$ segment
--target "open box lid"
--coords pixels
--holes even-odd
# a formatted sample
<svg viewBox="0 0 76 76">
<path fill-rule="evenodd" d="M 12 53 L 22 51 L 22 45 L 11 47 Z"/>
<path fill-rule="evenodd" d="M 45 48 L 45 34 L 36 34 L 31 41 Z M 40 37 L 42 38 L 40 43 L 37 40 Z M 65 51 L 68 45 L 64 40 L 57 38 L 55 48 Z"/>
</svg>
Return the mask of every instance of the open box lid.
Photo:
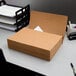
<svg viewBox="0 0 76 76">
<path fill-rule="evenodd" d="M 38 26 L 40 26 L 43 31 L 46 32 L 60 35 L 64 36 L 66 28 L 68 17 L 63 15 L 54 14 L 41 12 L 37 11 L 39 12 L 35 11 L 31 11 L 30 24 L 29 28 L 33 29 Z"/>
</svg>

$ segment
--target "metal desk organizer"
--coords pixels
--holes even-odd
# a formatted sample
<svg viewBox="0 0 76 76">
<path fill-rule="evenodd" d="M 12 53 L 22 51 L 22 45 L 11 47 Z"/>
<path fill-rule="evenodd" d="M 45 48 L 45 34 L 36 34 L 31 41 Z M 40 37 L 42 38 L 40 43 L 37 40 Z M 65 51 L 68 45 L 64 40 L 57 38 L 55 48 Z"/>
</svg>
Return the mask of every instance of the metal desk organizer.
<svg viewBox="0 0 76 76">
<path fill-rule="evenodd" d="M 5 15 L 1 15 L 0 13 L 0 16 L 7 17 L 9 17 L 9 19 L 14 18 L 15 18 L 15 21 L 13 25 L 17 28 L 14 29 L 14 31 L 17 31 L 24 27 L 28 25 L 30 20 L 30 5 L 28 4 L 27 6 L 21 7 L 13 5 L 7 4 L 5 0 L 1 0 L 0 3 L 0 7 L 2 7 L 4 5 L 8 7 L 10 6 L 11 7 L 18 8 L 16 7 L 21 8 L 13 13 L 15 13 L 15 16 L 14 17 L 10 17 Z M 6 12 L 7 11 L 3 12 L 2 14 Z M 6 9 L 8 10 L 10 9 Z M 2 10 L 3 10 L 3 9 L 2 8 Z M 12 10 L 12 9 L 11 8 L 11 10 Z M 9 12 L 10 12 L 11 11 L 9 11 Z M 9 28 L 9 30 L 10 30 L 10 29 Z"/>
</svg>

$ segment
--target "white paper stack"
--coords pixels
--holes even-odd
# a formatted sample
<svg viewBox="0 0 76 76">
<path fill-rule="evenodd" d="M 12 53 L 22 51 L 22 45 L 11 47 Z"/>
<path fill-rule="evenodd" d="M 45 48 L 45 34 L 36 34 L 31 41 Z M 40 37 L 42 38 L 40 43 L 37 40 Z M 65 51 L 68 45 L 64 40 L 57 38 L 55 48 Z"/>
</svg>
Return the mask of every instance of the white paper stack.
<svg viewBox="0 0 76 76">
<path fill-rule="evenodd" d="M 0 15 L 6 16 L 9 17 L 15 17 L 15 12 L 20 9 L 22 9 L 20 7 L 16 7 L 7 5 L 4 5 L 0 6 Z"/>
<path fill-rule="evenodd" d="M 12 30 L 12 31 L 16 29 L 16 26 L 14 25 L 16 22 L 15 16 L 15 12 L 19 10 L 20 9 L 22 9 L 20 7 L 16 7 L 7 5 L 3 5 L 1 6 L 0 7 L 0 28 L 9 29 L 7 30 Z"/>
</svg>

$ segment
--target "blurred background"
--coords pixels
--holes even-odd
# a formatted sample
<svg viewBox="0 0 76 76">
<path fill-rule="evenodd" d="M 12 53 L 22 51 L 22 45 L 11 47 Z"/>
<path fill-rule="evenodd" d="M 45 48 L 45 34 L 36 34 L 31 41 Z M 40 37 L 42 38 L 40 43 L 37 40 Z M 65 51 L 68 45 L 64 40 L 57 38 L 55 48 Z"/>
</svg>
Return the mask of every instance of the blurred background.
<svg viewBox="0 0 76 76">
<path fill-rule="evenodd" d="M 6 0 L 6 2 L 11 4 L 20 6 L 24 6 L 28 4 L 32 5 L 31 6 L 31 9 L 34 10 L 42 11 L 45 12 L 54 13 L 58 14 L 67 15 L 72 22 L 75 23 L 76 23 L 76 8 L 75 10 L 76 6 L 76 0 Z"/>
</svg>

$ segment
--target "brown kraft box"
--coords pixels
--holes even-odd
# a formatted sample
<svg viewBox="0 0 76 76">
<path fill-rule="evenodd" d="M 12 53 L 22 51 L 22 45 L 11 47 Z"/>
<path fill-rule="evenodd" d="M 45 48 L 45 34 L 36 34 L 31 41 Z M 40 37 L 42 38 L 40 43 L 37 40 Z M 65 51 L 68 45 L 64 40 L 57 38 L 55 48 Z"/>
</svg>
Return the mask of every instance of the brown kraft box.
<svg viewBox="0 0 76 76">
<path fill-rule="evenodd" d="M 64 38 L 66 28 L 68 17 L 63 15 L 54 14 L 41 12 L 37 11 L 31 11 L 30 23 L 27 29 L 26 27 L 22 29 L 18 32 L 15 34 L 11 36 L 7 39 L 8 46 L 11 50 L 12 49 L 23 52 L 29 54 L 33 56 L 40 57 L 38 58 L 44 59 L 50 61 L 57 51 L 62 43 Z M 44 32 L 35 31 L 34 28 L 38 26 L 40 26 L 40 27 L 43 31 Z"/>
</svg>

